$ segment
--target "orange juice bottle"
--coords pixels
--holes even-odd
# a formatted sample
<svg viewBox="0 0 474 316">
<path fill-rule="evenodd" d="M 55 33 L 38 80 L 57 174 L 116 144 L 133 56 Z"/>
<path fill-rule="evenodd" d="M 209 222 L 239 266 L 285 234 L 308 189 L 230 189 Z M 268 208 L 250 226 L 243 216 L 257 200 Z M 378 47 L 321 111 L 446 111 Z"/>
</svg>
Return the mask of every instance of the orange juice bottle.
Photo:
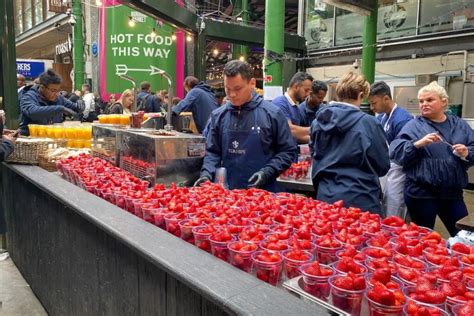
<svg viewBox="0 0 474 316">
<path fill-rule="evenodd" d="M 120 124 L 123 125 L 129 125 L 130 123 L 130 115 L 126 114 L 122 114 L 120 117 Z"/>
<path fill-rule="evenodd" d="M 72 127 L 66 127 L 65 130 L 65 135 L 67 139 L 71 139 L 75 138 L 75 129 Z"/>
<path fill-rule="evenodd" d="M 98 115 L 99 122 L 100 124 L 104 124 L 106 120 L 106 115 L 102 114 L 100 115 Z"/>
<path fill-rule="evenodd" d="M 38 125 L 36 124 L 28 124 L 29 135 L 32 137 L 37 137 L 38 135 L 38 130 L 39 132 Z"/>
<path fill-rule="evenodd" d="M 45 125 L 39 125 L 38 128 L 38 137 L 46 137 L 47 135 L 47 130 Z"/>
</svg>

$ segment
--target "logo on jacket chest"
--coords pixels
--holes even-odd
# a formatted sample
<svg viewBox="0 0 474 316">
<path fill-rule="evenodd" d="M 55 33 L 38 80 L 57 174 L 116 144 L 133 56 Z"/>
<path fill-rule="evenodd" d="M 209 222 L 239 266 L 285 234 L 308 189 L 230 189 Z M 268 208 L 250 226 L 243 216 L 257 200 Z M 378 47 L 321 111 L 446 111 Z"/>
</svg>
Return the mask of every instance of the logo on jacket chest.
<svg viewBox="0 0 474 316">
<path fill-rule="evenodd" d="M 233 148 L 229 148 L 228 151 L 229 153 L 233 154 L 242 155 L 246 154 L 246 150 L 244 149 L 239 149 L 239 147 L 240 143 L 236 140 L 235 140 L 231 143 L 232 147 Z"/>
</svg>

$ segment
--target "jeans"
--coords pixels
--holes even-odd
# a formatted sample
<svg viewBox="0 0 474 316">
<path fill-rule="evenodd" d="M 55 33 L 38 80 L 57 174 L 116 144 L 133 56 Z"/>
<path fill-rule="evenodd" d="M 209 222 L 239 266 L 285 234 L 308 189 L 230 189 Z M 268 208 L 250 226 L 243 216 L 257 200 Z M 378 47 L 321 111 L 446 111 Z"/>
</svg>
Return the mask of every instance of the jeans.
<svg viewBox="0 0 474 316">
<path fill-rule="evenodd" d="M 405 202 L 412 220 L 415 224 L 433 229 L 435 223 L 436 215 L 438 215 L 446 227 L 451 236 L 455 236 L 459 230 L 455 226 L 456 222 L 468 215 L 468 212 L 465 204 L 463 200 L 432 199 L 418 199 L 405 195 Z"/>
</svg>

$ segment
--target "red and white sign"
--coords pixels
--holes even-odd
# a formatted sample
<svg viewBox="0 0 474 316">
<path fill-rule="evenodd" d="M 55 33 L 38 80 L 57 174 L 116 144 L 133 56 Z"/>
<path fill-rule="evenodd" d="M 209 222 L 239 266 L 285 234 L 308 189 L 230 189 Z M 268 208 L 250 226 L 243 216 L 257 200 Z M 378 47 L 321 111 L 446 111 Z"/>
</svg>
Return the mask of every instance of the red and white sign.
<svg viewBox="0 0 474 316">
<path fill-rule="evenodd" d="M 264 82 L 272 82 L 272 75 L 265 75 Z"/>
</svg>

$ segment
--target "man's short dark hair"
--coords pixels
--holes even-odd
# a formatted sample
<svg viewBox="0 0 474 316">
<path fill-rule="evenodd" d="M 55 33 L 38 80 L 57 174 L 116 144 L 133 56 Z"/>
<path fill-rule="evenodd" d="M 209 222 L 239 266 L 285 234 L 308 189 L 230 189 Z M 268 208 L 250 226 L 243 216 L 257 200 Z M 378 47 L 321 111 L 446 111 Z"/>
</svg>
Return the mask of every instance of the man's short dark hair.
<svg viewBox="0 0 474 316">
<path fill-rule="evenodd" d="M 232 60 L 227 63 L 224 68 L 224 76 L 229 77 L 234 77 L 240 74 L 242 78 L 247 80 L 248 81 L 254 78 L 253 71 L 252 67 L 246 62 L 244 61 L 236 60 Z"/>
<path fill-rule="evenodd" d="M 82 89 L 90 92 L 91 89 L 89 84 L 83 84 L 82 87 Z"/>
<path fill-rule="evenodd" d="M 291 79 L 289 83 L 289 87 L 291 87 L 295 85 L 300 85 L 306 80 L 308 80 L 313 81 L 313 77 L 309 74 L 305 72 L 297 72 Z"/>
<path fill-rule="evenodd" d="M 369 94 L 369 96 L 378 96 L 382 97 L 386 95 L 387 96 L 391 99 L 392 99 L 391 91 L 389 86 L 383 81 L 380 81 L 373 84 L 372 85 Z"/>
<path fill-rule="evenodd" d="M 327 92 L 328 90 L 327 84 L 322 81 L 316 80 L 312 82 L 312 93 L 317 94 L 320 90 Z"/>
<path fill-rule="evenodd" d="M 185 85 L 191 89 L 195 87 L 199 82 L 198 78 L 197 78 L 193 76 L 187 76 L 184 81 Z"/>
<path fill-rule="evenodd" d="M 144 82 L 141 82 L 140 86 L 142 91 L 147 91 L 149 90 L 151 86 L 150 82 L 146 81 L 142 81 Z"/>
<path fill-rule="evenodd" d="M 56 73 L 53 69 L 47 69 L 46 71 L 41 74 L 40 75 L 38 79 L 39 84 L 46 86 L 46 87 L 51 84 L 60 84 L 62 83 L 62 79 L 60 75 Z"/>
</svg>

